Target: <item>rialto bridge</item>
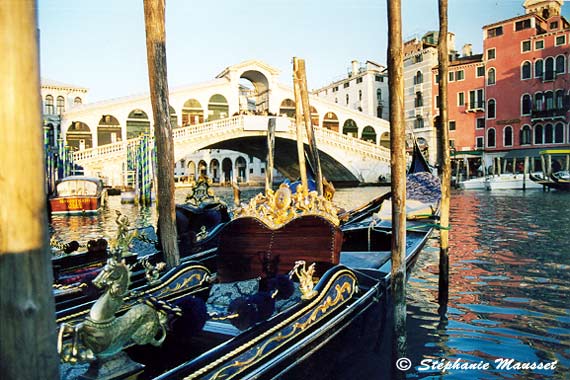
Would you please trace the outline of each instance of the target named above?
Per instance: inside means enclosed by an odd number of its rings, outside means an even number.
[[[265,63],[258,61],[247,61],[227,68],[209,82],[171,89],[169,94],[171,119],[173,127],[175,159],[177,166],[184,166],[187,174],[197,174],[205,169],[210,176],[228,178],[228,170],[234,171],[232,180],[239,176],[244,179],[248,163],[254,163],[237,153],[229,156],[228,169],[213,154],[219,150],[231,150],[264,160],[266,153],[266,136],[269,119],[274,118],[276,123],[275,168],[290,179],[298,176],[294,118],[295,108],[293,89],[277,81],[278,71]],[[61,128],[67,144],[75,149],[74,161],[85,169],[85,174],[105,177],[112,186],[124,185],[128,146],[136,142],[142,133],[151,133],[152,112],[149,94],[144,94],[76,106],[62,115]],[[330,180],[338,182],[377,182],[380,176],[389,176],[389,125],[387,121],[366,115],[314,96],[310,96],[311,115],[324,174]],[[210,162],[198,163],[192,158],[195,151],[209,149]]]

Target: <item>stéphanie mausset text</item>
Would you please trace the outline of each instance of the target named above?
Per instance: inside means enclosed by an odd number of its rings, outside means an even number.
[[[522,362],[507,358],[500,358],[496,359],[492,362],[487,362],[483,361],[477,362],[468,362],[459,358],[453,361],[449,361],[445,359],[438,360],[424,359],[420,362],[420,366],[417,368],[419,371],[436,370],[443,372],[454,370],[487,370],[491,369],[502,370],[510,370],[514,371],[521,370],[543,370],[550,371],[555,370],[558,361],[546,362]]]

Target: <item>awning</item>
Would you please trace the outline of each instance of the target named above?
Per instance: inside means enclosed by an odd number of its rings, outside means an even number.
[[[468,151],[452,151],[451,156],[454,157],[459,158],[463,158],[468,157],[466,158],[475,157],[481,157],[484,151],[480,150],[470,150]]]
[[[529,149],[520,149],[508,151],[502,158],[515,158],[534,157],[538,157],[540,156],[540,152],[544,150],[544,148],[531,148]]]

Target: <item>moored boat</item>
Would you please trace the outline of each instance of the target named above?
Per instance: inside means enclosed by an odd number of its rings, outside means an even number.
[[[107,197],[106,189],[104,189],[102,180],[98,178],[81,176],[70,176],[64,178],[58,182],[54,194],[49,198],[50,209],[52,214],[78,214],[97,213],[101,207],[105,204]]]
[[[516,173],[518,174],[507,173],[499,175],[490,176],[485,184],[487,190],[515,190],[542,189],[541,185],[534,182],[531,178],[530,174]]]

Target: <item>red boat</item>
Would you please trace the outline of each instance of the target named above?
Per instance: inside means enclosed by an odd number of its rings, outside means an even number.
[[[70,176],[63,179],[57,184],[55,193],[50,199],[51,214],[74,214],[97,213],[100,207],[104,204],[107,195],[106,191],[103,187],[103,183],[101,179],[92,177],[78,176]]]

